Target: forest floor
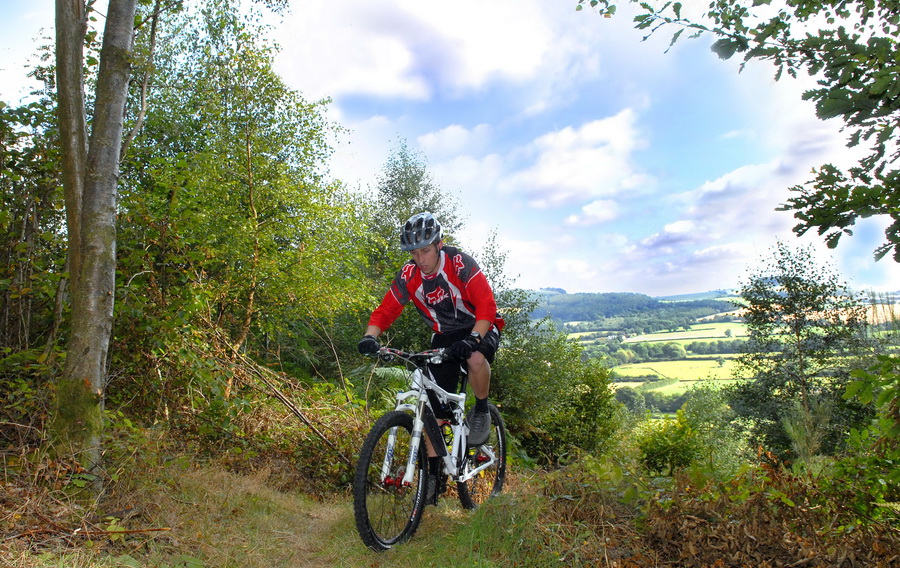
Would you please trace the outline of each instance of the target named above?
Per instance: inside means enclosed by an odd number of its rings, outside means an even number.
[[[350,494],[336,494],[319,500],[296,490],[282,491],[274,488],[267,468],[246,475],[230,472],[219,466],[185,464],[169,466],[153,480],[131,485],[128,493],[105,495],[102,508],[87,504],[68,487],[47,488],[48,470],[40,486],[8,478],[0,490],[0,565],[10,568],[125,568],[145,567],[164,568],[381,567],[436,566],[504,566],[470,545],[459,550],[458,540],[462,531],[471,542],[474,512],[464,510],[450,494],[435,507],[427,507],[420,529],[410,542],[382,554],[366,549],[356,532]],[[57,472],[51,475],[72,480],[72,472]],[[516,501],[513,493],[504,499]]]
[[[356,531],[350,494],[346,491],[315,496],[297,484],[287,486],[277,466],[236,472],[223,465],[184,455],[170,455],[140,468],[113,472],[99,505],[86,499],[87,477],[61,462],[45,459],[24,464],[7,457],[0,492],[0,566],[11,568],[204,568],[343,567],[404,568],[421,565],[434,568],[587,566],[627,568],[652,567],[874,567],[900,568],[900,530],[887,524],[851,529],[823,525],[821,511],[801,505],[802,493],[790,494],[797,504],[788,506],[765,492],[751,494],[741,501],[704,499],[685,495],[662,506],[627,507],[615,494],[598,489],[609,482],[584,469],[511,472],[503,494],[474,511],[465,511],[450,493],[435,507],[427,507],[419,530],[411,540],[384,553],[371,552],[362,543]],[[785,484],[784,490],[814,490],[814,486]]]

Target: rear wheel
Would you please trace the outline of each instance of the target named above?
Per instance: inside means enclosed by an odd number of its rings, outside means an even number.
[[[408,413],[401,411],[392,411],[379,418],[368,435],[362,447],[356,469],[353,486],[355,520],[361,539],[372,550],[383,551],[410,538],[420,525],[424,504],[426,475],[425,471],[426,457],[424,442],[419,444],[412,481],[405,485],[402,481],[406,471],[409,452],[413,450],[411,443],[413,420]]]
[[[467,509],[473,509],[480,505],[490,498],[501,493],[506,473],[506,462],[507,442],[505,426],[498,410],[494,405],[489,405],[491,420],[490,434],[485,444],[481,446],[468,449],[466,456],[468,469],[475,469],[488,462],[493,454],[495,461],[491,466],[483,470],[467,481],[457,483],[457,490],[462,506]]]

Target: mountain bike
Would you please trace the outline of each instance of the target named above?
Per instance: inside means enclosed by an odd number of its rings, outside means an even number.
[[[501,493],[506,473],[507,440],[505,426],[497,408],[490,404],[491,428],[488,440],[482,446],[472,447],[467,446],[468,425],[465,416],[467,376],[463,372],[459,394],[446,391],[433,380],[428,369],[428,363],[438,364],[450,359],[443,349],[409,352],[383,347],[374,356],[383,363],[404,363],[410,371],[408,389],[396,393],[397,406],[377,420],[362,445],[353,483],[354,511],[357,528],[363,542],[372,550],[383,551],[409,539],[419,527],[426,502],[428,460],[423,431],[427,434],[438,456],[442,458],[443,474],[449,480],[455,481],[458,496],[463,508],[473,509],[491,497]]]

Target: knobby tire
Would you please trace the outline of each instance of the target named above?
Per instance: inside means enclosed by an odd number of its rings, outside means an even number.
[[[421,521],[424,506],[427,456],[424,442],[420,441],[415,474],[409,487],[400,486],[395,482],[403,477],[411,449],[412,415],[402,411],[391,411],[379,418],[373,426],[362,447],[353,482],[354,510],[357,529],[363,542],[373,551],[383,551],[410,538],[416,531]],[[394,447],[394,454],[385,477],[382,472],[389,436],[392,429],[396,429],[397,437]]]
[[[483,446],[471,449],[467,453],[467,460],[476,464],[482,459],[486,459],[484,452],[485,447],[489,448],[496,454],[497,462],[467,481],[457,483],[457,492],[462,506],[466,509],[474,509],[492,497],[501,494],[506,474],[507,440],[505,426],[498,409],[492,403],[489,407],[491,422],[489,438]]]

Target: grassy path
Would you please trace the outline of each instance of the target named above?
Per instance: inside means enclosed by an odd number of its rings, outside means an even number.
[[[188,537],[196,532],[193,546],[206,567],[226,568],[307,567],[311,568],[362,567],[407,568],[411,566],[451,567],[456,566],[502,566],[482,556],[475,541],[482,539],[483,515],[462,509],[458,501],[449,495],[436,507],[427,507],[421,526],[412,539],[395,549],[381,553],[372,552],[363,545],[357,534],[349,494],[320,503],[300,494],[279,492],[265,485],[265,472],[248,478],[216,470],[199,472],[184,479],[183,486],[193,505],[181,510],[181,533]],[[497,501],[515,502],[514,495],[508,494]],[[492,539],[497,536],[493,528],[489,531]],[[487,518],[494,519],[495,511]]]
[[[510,538],[519,538],[521,527],[515,520],[501,524],[497,520],[510,514],[521,516],[514,493],[504,494],[478,511],[465,511],[450,493],[437,507],[427,507],[419,530],[410,541],[390,551],[376,553],[365,548],[356,531],[350,495],[341,493],[321,502],[297,491],[279,491],[271,486],[274,480],[267,470],[248,475],[238,475],[213,466],[190,466],[179,471],[168,470],[154,482],[126,497],[141,513],[122,523],[123,536],[102,537],[63,547],[56,541],[21,547],[22,541],[0,541],[0,566],[7,568],[404,568],[415,566],[442,568],[461,566],[500,567],[510,555]],[[526,526],[534,525],[533,519],[526,519]]]

